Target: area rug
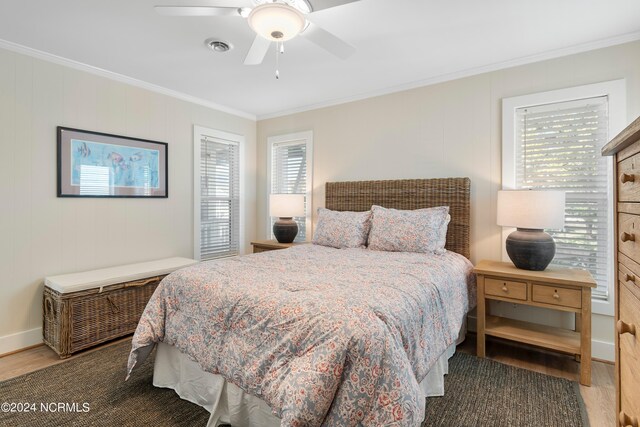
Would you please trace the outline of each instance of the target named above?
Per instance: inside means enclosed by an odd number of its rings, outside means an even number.
[[[445,378],[445,397],[427,398],[425,422],[422,427],[450,427],[454,426],[503,427],[541,426],[558,427],[589,427],[588,418],[579,389],[579,383],[503,364],[487,359],[481,359],[465,353],[457,353],[450,359],[449,373]]]
[[[148,360],[138,369],[129,381],[124,382],[125,369],[130,343],[125,341],[50,367],[0,383],[0,426],[28,426],[39,427],[62,426],[184,426],[194,427],[206,425],[209,415],[206,410],[178,398],[172,390],[155,388],[151,385],[153,368],[152,361]],[[512,367],[486,359],[480,359],[460,352],[450,360],[450,372],[445,381],[445,397],[427,399],[425,427],[436,426],[480,426],[484,427],[523,426],[583,427],[587,425],[582,401],[574,382]]]

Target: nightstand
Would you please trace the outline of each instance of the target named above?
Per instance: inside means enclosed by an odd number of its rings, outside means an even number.
[[[298,244],[300,244],[296,242],[292,243],[279,243],[277,240],[274,239],[270,240],[262,240],[252,241],[251,244],[253,247],[253,253],[257,253],[262,252],[274,250],[285,249]]]
[[[543,271],[531,271],[518,269],[511,263],[492,261],[482,261],[473,269],[477,276],[478,291],[477,296],[477,357],[485,357],[485,337],[488,335],[571,354],[580,360],[580,383],[587,386],[591,385],[591,289],[596,287],[596,283],[587,270],[550,267]],[[575,313],[575,330],[571,330],[493,316],[487,313],[486,300],[496,300]]]

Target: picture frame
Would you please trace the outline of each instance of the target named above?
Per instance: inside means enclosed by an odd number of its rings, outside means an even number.
[[[57,130],[57,197],[168,198],[168,144],[163,142],[59,126]]]

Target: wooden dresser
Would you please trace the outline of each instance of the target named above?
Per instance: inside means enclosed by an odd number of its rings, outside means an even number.
[[[638,427],[640,418],[640,116],[604,147],[601,154],[615,156],[614,175],[616,200],[615,207],[615,232],[617,236],[615,255],[616,268],[615,305],[616,336],[615,340],[616,352],[616,394],[618,425]]]

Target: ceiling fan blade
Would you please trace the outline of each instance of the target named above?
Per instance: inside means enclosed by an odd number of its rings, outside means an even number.
[[[360,0],[306,0],[310,5],[313,12],[334,7],[354,2]]]
[[[342,59],[346,59],[352,55],[355,51],[355,48],[334,35],[315,24],[310,22],[307,28],[300,35],[336,56]]]
[[[236,16],[240,17],[239,8],[237,7],[218,7],[196,6],[155,6],[154,8],[157,14],[168,16]]]
[[[245,58],[244,65],[256,65],[261,64],[270,46],[271,42],[268,40],[258,35],[256,35],[251,47]]]

